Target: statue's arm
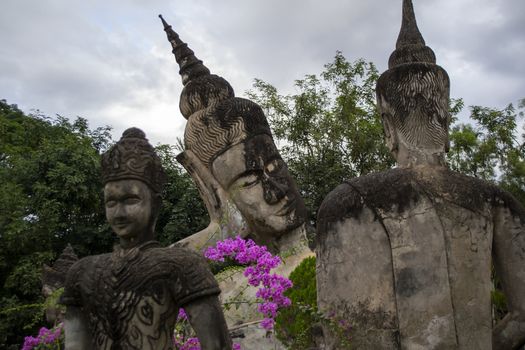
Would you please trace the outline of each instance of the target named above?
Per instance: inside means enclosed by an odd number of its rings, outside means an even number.
[[[202,350],[231,350],[232,344],[219,300],[217,296],[207,296],[196,300],[183,306],[188,317],[191,325],[195,331],[200,343]]]
[[[88,350],[92,348],[91,339],[87,320],[80,307],[73,306],[68,306],[66,312],[64,324],[65,326],[65,350]]]
[[[192,178],[206,206],[210,219],[208,227],[176,243],[176,245],[189,248],[199,252],[204,248],[213,245],[219,240],[224,238],[221,228],[221,224],[228,224],[227,231],[243,235],[246,228],[246,224],[243,217],[235,206],[230,200],[228,195],[209,170],[191,150],[185,150],[176,157],[179,163],[185,168]]]
[[[493,333],[493,349],[497,350],[502,349],[518,349],[525,344],[525,224],[522,223],[517,215],[513,215],[509,209],[505,208],[499,208],[495,218],[493,250],[494,259],[493,259],[496,272],[502,283],[504,293],[507,299],[508,313],[494,328]]]

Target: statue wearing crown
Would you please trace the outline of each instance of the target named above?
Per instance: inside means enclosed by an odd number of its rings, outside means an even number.
[[[66,335],[66,349],[105,349],[167,350],[175,348],[172,341],[174,327],[180,307],[184,307],[203,349],[214,350],[231,349],[231,343],[218,297],[220,290],[204,259],[197,254],[183,248],[162,248],[155,239],[155,226],[161,203],[161,192],[166,179],[159,158],[141,130],[132,128],[125,131],[122,137],[102,158],[102,173],[106,214],[108,222],[120,241],[112,253],[84,257],[69,269],[61,302],[67,306],[65,325]]]

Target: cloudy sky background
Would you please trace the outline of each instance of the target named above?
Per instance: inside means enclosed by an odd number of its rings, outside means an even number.
[[[326,0],[322,1],[304,0],[111,0],[70,1],[62,0],[0,0],[0,97],[28,112],[36,108],[48,115],[58,114],[72,118],[80,116],[88,119],[92,128],[104,125],[112,126],[116,140],[126,127],[135,126],[142,128],[153,143],[175,143],[176,137],[182,137],[185,121],[177,108],[182,87],[177,66],[157,15],[161,12],[165,18],[213,72],[228,79],[240,97],[251,87],[254,78],[260,78],[276,86],[281,93],[293,92],[293,82],[306,74],[319,73],[339,49],[351,61],[361,57],[376,63],[381,73],[386,69],[387,60],[394,47],[400,26],[401,0]],[[479,105],[502,108],[525,97],[525,0],[413,0],[419,27],[428,45],[435,51],[438,63],[448,71],[451,79],[451,96],[464,98],[466,105]]]

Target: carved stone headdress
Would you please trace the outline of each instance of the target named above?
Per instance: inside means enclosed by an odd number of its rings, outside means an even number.
[[[378,105],[384,119],[387,119],[409,144],[418,147],[436,149],[448,147],[449,103],[449,78],[445,70],[436,64],[435,55],[431,48],[427,46],[417,26],[412,1],[408,0],[403,0],[403,9],[402,24],[396,45],[396,49],[389,58],[389,69],[382,74],[377,83],[376,89]]]
[[[104,184],[108,182],[126,179],[132,179],[139,180],[147,184],[155,193],[161,193],[166,180],[166,175],[161,165],[161,161],[151,144],[147,140],[143,131],[137,128],[129,128],[123,132],[121,139],[106,152],[102,157],[102,179]]]
[[[209,69],[196,57],[194,53],[165,20],[159,15],[162,22],[168,39],[173,49],[172,51],[180,68],[179,73],[181,75],[184,88],[181,94],[180,103],[180,111],[186,119],[195,112],[207,107],[212,99],[216,101],[224,100],[234,96],[234,91],[230,84],[223,78],[214,74],[211,74]]]
[[[180,108],[182,115],[188,119],[184,139],[186,149],[191,149],[204,164],[209,166],[215,157],[230,147],[256,135],[263,134],[272,135],[266,118],[260,106],[253,102],[242,98],[236,98],[232,87],[224,78],[210,73],[200,60],[195,57],[194,53],[165,20],[160,16],[169,42],[171,43],[176,60],[180,67],[180,72],[184,86],[180,100]]]

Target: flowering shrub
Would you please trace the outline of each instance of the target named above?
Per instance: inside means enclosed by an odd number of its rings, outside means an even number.
[[[39,333],[37,337],[29,336],[25,337],[24,343],[22,349],[23,350],[30,350],[34,349],[42,350],[46,349],[51,350],[60,350],[63,342],[63,327],[62,322],[52,329],[48,329],[45,327],[40,328]]]
[[[256,293],[256,297],[262,299],[258,306],[258,310],[265,317],[261,324],[265,329],[270,330],[273,328],[278,309],[290,305],[290,299],[283,295],[285,291],[292,287],[292,282],[288,279],[280,275],[274,273],[270,275],[270,271],[280,265],[282,261],[278,256],[274,256],[269,252],[265,246],[258,246],[251,239],[245,240],[238,236],[236,238],[223,240],[218,242],[215,247],[209,247],[205,252],[205,257],[213,261],[224,261],[226,257],[232,259],[243,265],[250,265],[245,269],[244,274],[248,279],[248,284],[255,287],[260,287]]]
[[[240,264],[249,266],[244,270],[244,276],[248,278],[248,284],[255,287],[259,287],[256,293],[256,297],[260,300],[257,310],[264,316],[261,326],[267,330],[273,329],[277,312],[280,308],[289,306],[291,302],[289,298],[284,296],[284,292],[288,289],[292,287],[292,282],[288,279],[275,273],[271,274],[270,271],[280,265],[282,261],[278,256],[274,256],[269,252],[265,246],[257,246],[253,240],[245,240],[238,236],[233,239],[230,238],[216,243],[215,247],[210,247],[204,252],[205,257],[212,261],[223,262],[227,259],[231,259]],[[190,337],[185,340],[184,336],[175,334],[174,340],[175,348],[181,350],[200,350],[197,339]],[[179,320],[183,321],[187,319],[183,310],[179,312]],[[241,349],[239,344],[233,344],[233,350],[239,350]]]

